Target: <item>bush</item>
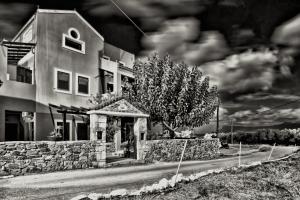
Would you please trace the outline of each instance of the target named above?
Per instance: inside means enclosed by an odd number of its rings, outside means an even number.
[[[237,143],[241,142],[245,144],[268,144],[272,145],[275,143],[281,145],[296,145],[294,144],[300,145],[300,129],[281,129],[283,130],[275,129],[260,129],[254,132],[238,131],[234,133],[233,134],[233,143]],[[221,141],[225,143],[231,143],[231,133],[221,133],[219,136]]]
[[[265,145],[263,145],[259,147],[259,152],[266,152],[271,150],[271,146]]]

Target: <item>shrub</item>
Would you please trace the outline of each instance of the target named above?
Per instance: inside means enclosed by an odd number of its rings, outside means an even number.
[[[259,147],[259,152],[266,152],[271,150],[271,146],[265,145],[263,145]]]
[[[300,145],[300,128],[298,129],[281,129],[283,130],[275,129],[260,129],[254,132],[238,131],[234,133],[233,134],[233,143],[237,143],[241,142],[245,144],[268,144],[272,145],[275,143],[281,145],[296,145],[294,144]],[[228,133],[221,133],[219,136],[221,141],[225,143],[231,143],[231,134],[230,132]]]

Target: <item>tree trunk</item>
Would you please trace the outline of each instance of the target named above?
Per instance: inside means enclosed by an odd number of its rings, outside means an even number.
[[[173,139],[174,139],[175,135],[175,130],[178,128],[174,128],[174,129],[170,126],[167,124],[165,123],[167,122],[162,121],[162,123],[166,129],[167,128],[169,130],[170,138]]]

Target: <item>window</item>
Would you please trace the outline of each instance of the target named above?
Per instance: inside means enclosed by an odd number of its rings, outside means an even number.
[[[82,44],[77,42],[78,41],[71,40],[73,39],[66,38],[65,41],[65,46],[67,46],[67,47],[75,49],[79,51],[82,51]]]
[[[76,133],[75,138],[78,140],[89,140],[89,131],[88,124],[86,123],[77,121],[76,124]]]
[[[68,141],[73,139],[71,138],[72,134],[70,133],[72,133],[71,120],[67,120],[66,125],[67,132],[68,133],[64,134],[63,121],[61,120],[56,120],[55,125],[56,125],[56,129],[59,131],[62,136],[64,141]]]
[[[63,34],[62,46],[67,49],[75,51],[81,53],[85,54],[85,42],[81,40],[80,39],[80,35],[79,31],[74,28],[70,28],[68,32],[68,34]]]
[[[69,31],[69,35],[74,38],[77,39],[81,38],[80,37],[80,35],[78,31],[74,29],[70,29]]]
[[[90,77],[88,76],[77,74],[76,75],[76,94],[79,95],[89,96],[90,94]]]
[[[64,72],[58,71],[57,74],[58,78],[57,81],[57,85],[58,89],[62,90],[66,90],[69,91],[70,89],[70,83],[69,85],[70,79],[70,74]]]
[[[54,87],[57,92],[69,93],[70,95],[72,92],[72,73],[68,71],[60,69],[55,68],[55,85]]]
[[[113,73],[106,71],[104,72],[106,87],[105,93],[112,92],[114,91],[114,86],[113,81],[114,77]]]
[[[22,67],[18,66],[17,69],[17,81],[20,82],[31,84],[32,84],[32,70]]]

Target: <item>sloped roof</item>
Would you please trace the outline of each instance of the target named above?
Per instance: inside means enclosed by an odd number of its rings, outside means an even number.
[[[112,116],[129,117],[149,117],[149,114],[146,113],[142,111],[131,103],[124,97],[116,97],[118,98],[114,98],[101,104],[96,106],[86,113],[91,114],[99,114]]]
[[[42,9],[38,9],[37,12],[42,13],[46,13],[63,14],[74,14],[78,16],[94,33],[104,41],[104,37],[101,35],[100,34],[95,28],[93,28],[91,24],[87,21],[75,10],[58,10]]]
[[[37,9],[37,13],[45,13],[62,14],[74,14],[78,16],[94,33],[104,41],[104,37],[87,21],[75,10],[63,10],[45,9]],[[21,29],[13,39],[12,41],[14,41],[19,35],[27,26],[34,18],[36,14],[35,13]]]

